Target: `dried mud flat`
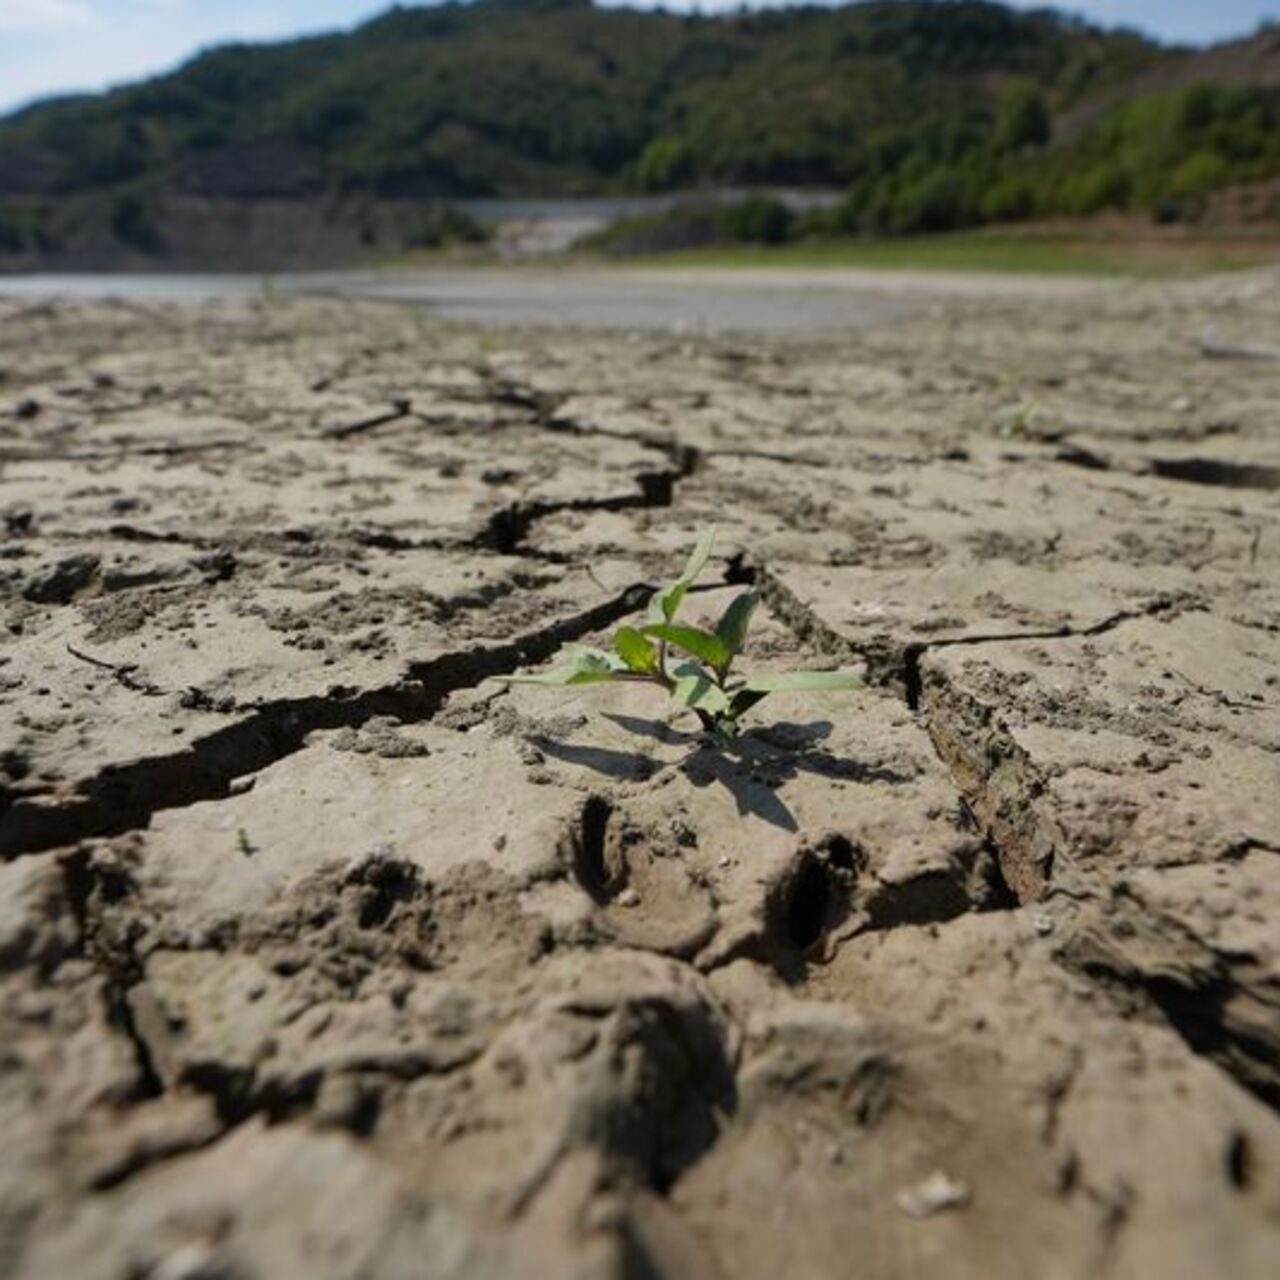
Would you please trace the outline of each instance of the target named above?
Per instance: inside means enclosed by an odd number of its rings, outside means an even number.
[[[853,336],[803,341],[476,333],[404,309],[341,303],[0,304],[0,601],[0,1276],[173,1280],[309,1277],[1265,1277],[1280,1265],[1280,361],[1206,358],[1195,341],[1207,324],[1227,346],[1280,347],[1280,279],[1258,277],[1084,298],[963,304]],[[757,667],[865,663],[871,688],[841,701],[775,695],[732,757],[712,753],[643,690],[507,691],[483,681],[627,619],[712,520],[723,551],[693,609],[713,615],[736,583],[755,580],[769,606],[749,650]]]

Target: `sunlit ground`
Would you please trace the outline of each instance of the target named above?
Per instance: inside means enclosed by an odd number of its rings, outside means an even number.
[[[1280,264],[1280,237],[1232,237],[1164,235],[1154,231],[1149,235],[1128,234],[1121,238],[1079,233],[998,233],[967,232],[928,237],[810,241],[778,246],[737,246],[691,250],[627,260],[632,265],[686,267],[836,267],[1169,278]]]

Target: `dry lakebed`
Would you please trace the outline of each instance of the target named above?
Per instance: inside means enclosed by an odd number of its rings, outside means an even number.
[[[713,1279],[1275,1277],[1280,1253],[1280,274],[943,298],[848,333],[754,335],[471,328],[393,303],[313,298],[0,299],[0,1277],[45,1280]],[[492,681],[633,621],[711,523],[721,538],[688,612],[712,621],[742,583],[764,595],[746,654],[753,669],[854,668],[867,674],[863,692],[774,694],[730,751],[714,749],[647,687],[509,688]]]

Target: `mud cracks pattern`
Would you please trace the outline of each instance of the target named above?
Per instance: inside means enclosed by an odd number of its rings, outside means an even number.
[[[1279,1208],[1277,913],[1277,511],[1268,423],[1280,373],[1266,364],[1196,359],[1184,329],[1275,326],[1271,295],[1244,281],[1073,302],[960,309],[839,340],[785,342],[472,335],[403,310],[316,303],[163,308],[56,304],[0,329],[10,418],[0,465],[0,581],[6,625],[0,656],[0,1107],[11,1142],[0,1168],[0,1275],[496,1275],[833,1275],[858,1256],[870,1274],[1026,1275],[1271,1274]],[[874,687],[854,702],[775,698],[733,755],[712,752],[640,692],[503,693],[483,681],[624,621],[713,519],[724,553],[693,609],[713,618],[741,582],[761,585],[768,607],[749,656],[757,666],[862,662]],[[905,1213],[940,1174],[964,1195],[924,1219]]]

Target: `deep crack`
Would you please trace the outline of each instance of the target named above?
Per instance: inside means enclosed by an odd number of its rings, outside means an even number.
[[[170,755],[150,757],[128,765],[109,766],[49,804],[10,794],[0,810],[0,850],[6,859],[71,844],[85,838],[118,834],[146,825],[155,812],[226,797],[233,779],[262,769],[300,750],[314,730],[359,727],[374,716],[392,716],[407,724],[430,719],[448,694],[479,684],[482,680],[552,656],[563,644],[611,624],[643,605],[653,588],[637,584],[594,607],[499,645],[455,652],[411,665],[396,683],[346,696],[317,696],[272,702]]]

